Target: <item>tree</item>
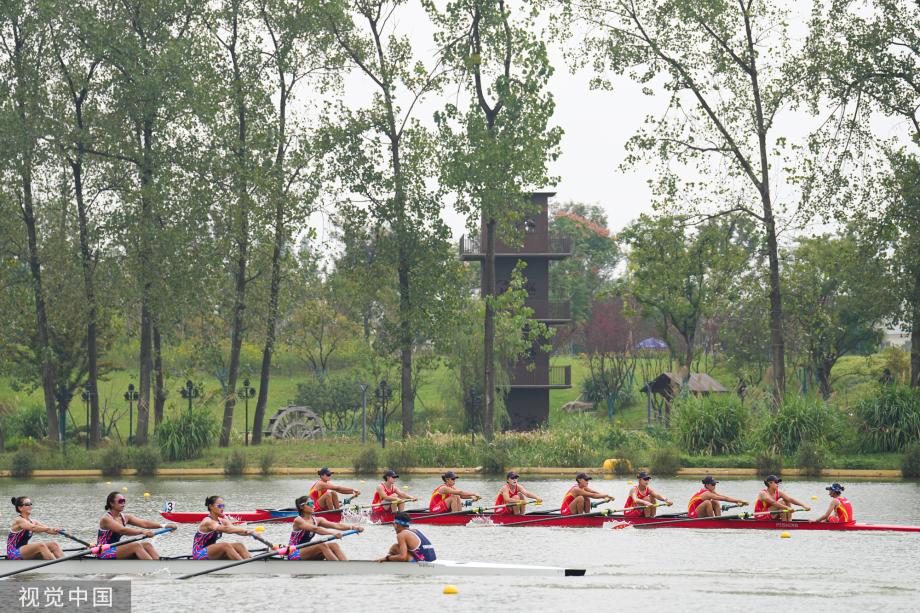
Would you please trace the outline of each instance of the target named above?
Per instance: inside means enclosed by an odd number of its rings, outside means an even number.
[[[779,405],[785,385],[785,356],[777,222],[782,210],[774,195],[777,186],[774,172],[788,146],[785,137],[776,133],[775,120],[780,113],[799,100],[804,71],[799,58],[793,51],[787,12],[769,0],[647,0],[590,0],[564,3],[571,23],[583,23],[591,28],[585,39],[584,62],[592,62],[599,74],[597,85],[611,87],[607,72],[630,75],[651,96],[663,91],[670,99],[663,115],[648,117],[642,129],[631,140],[627,165],[635,165],[649,158],[659,161],[659,178],[653,185],[658,203],[664,209],[678,203],[713,213],[708,203],[714,199],[727,205],[714,214],[739,213],[756,221],[764,235],[769,268],[770,323],[775,402]]]
[[[562,130],[548,127],[554,106],[547,84],[552,71],[543,42],[534,31],[536,13],[523,7],[515,16],[506,0],[454,0],[439,12],[432,1],[424,3],[440,31],[436,37],[443,51],[445,65],[456,73],[468,92],[470,107],[465,109],[451,103],[436,117],[444,144],[441,181],[457,194],[456,208],[468,215],[468,225],[483,228],[483,293],[485,298],[483,367],[484,371],[484,434],[490,440],[493,434],[495,389],[494,373],[495,357],[495,241],[498,228],[505,239],[516,243],[523,235],[523,221],[530,207],[528,190],[548,183],[547,162],[555,157]]]
[[[587,387],[587,399],[594,401],[605,400],[608,418],[613,418],[617,403],[628,397],[634,381],[637,364],[636,359],[636,344],[640,339],[634,338],[638,325],[637,317],[628,313],[631,309],[620,295],[593,302],[590,318],[583,328],[585,360],[589,375],[585,382]]]

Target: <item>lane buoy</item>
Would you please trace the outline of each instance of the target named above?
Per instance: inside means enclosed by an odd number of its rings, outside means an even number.
[[[254,531],[258,533],[264,533],[265,529],[265,527],[260,525],[255,528]]]
[[[630,485],[634,485],[633,481],[628,481],[627,484]]]
[[[812,495],[811,498],[811,500],[817,500],[817,496],[816,495]]]
[[[787,531],[785,531],[780,534],[780,536],[781,538],[786,539],[791,538],[791,533]]]
[[[107,485],[111,485],[112,482],[110,481],[106,481],[105,484]]]
[[[123,492],[127,492],[128,491],[128,487],[126,486],[124,486],[121,488]]]
[[[446,585],[443,589],[443,594],[450,595],[454,595],[458,594],[458,588],[454,585]]]
[[[148,492],[144,492],[143,495],[146,498],[148,498],[152,495]]]

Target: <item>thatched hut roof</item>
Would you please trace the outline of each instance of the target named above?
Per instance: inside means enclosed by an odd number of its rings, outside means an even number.
[[[670,373],[666,372],[661,374],[653,380],[647,383],[647,385],[652,393],[661,394],[670,397],[674,397],[681,391],[682,383],[682,376],[678,373]],[[721,393],[730,391],[706,373],[690,373],[688,385],[690,393],[698,394]]]

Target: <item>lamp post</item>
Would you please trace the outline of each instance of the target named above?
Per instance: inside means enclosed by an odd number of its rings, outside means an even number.
[[[55,394],[56,400],[58,401],[59,421],[59,439],[62,451],[63,451],[66,431],[66,420],[67,408],[72,397],[72,393],[68,390],[66,386],[62,384],[58,388]]]
[[[369,383],[361,383],[360,386],[362,394],[362,444],[366,444],[367,438],[367,391],[369,388]]]
[[[249,399],[255,396],[256,392],[255,388],[250,387],[250,380],[246,377],[243,382],[243,387],[238,390],[238,397],[243,397],[245,401],[245,441],[244,446],[248,446],[249,436],[249,428],[248,405]]]
[[[387,417],[387,405],[392,396],[392,390],[385,379],[380,381],[377,388],[374,393],[380,410],[380,434],[382,447],[385,448],[386,438],[385,432]]]
[[[468,392],[469,416],[471,440],[471,444],[475,444],[475,434],[477,421],[481,421],[481,417],[480,413],[482,401],[482,395],[475,386],[471,386]]]
[[[188,401],[188,411],[190,415],[192,411],[192,407],[193,399],[199,397],[200,393],[199,389],[195,386],[191,380],[187,380],[184,388],[180,392],[183,398],[186,398]]]
[[[91,433],[90,422],[90,402],[94,394],[92,386],[89,384],[85,384],[81,397],[85,404],[86,424],[87,431],[86,432],[86,449],[89,450],[90,446],[90,437]]]
[[[124,394],[124,398],[129,404],[129,430],[128,443],[131,444],[133,433],[133,403],[139,400],[139,394],[135,389],[135,385],[132,383],[128,385],[127,391]]]

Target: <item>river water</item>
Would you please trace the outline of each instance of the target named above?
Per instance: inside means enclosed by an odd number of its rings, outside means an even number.
[[[378,609],[417,611],[588,611],[635,610],[682,611],[765,610],[779,607],[787,611],[920,611],[920,533],[826,532],[793,532],[791,538],[781,539],[778,532],[753,530],[627,529],[526,527],[514,529],[479,525],[462,527],[422,526],[442,559],[487,561],[587,568],[587,577],[549,578],[491,577],[415,577],[377,576],[313,578],[211,576],[180,583],[164,575],[133,579],[133,604],[135,611],[176,612],[218,610],[233,612],[332,609],[345,612]],[[175,500],[177,510],[202,511],[205,496],[217,493],[225,498],[228,512],[292,505],[295,498],[305,492],[313,480],[297,479],[134,479],[118,481],[1,481],[3,502],[15,495],[30,495],[35,503],[33,516],[47,524],[66,527],[86,540],[93,540],[107,492],[127,488],[128,512],[157,521],[164,500]],[[844,483],[860,522],[920,525],[920,483],[863,481]],[[350,559],[380,558],[395,538],[391,527],[370,527],[363,533],[341,542]],[[789,481],[783,489],[814,509],[797,517],[815,517],[825,510],[828,500],[824,481]],[[533,477],[520,481],[526,488],[544,498],[544,509],[555,508],[570,483],[566,479]],[[696,479],[654,479],[653,488],[672,499],[680,510],[700,486]],[[158,537],[155,544],[163,554],[188,555],[195,525],[182,525],[179,533]],[[723,480],[718,489],[727,495],[752,501],[763,485],[754,479]],[[462,477],[457,485],[492,501],[502,483],[501,479]],[[624,501],[629,487],[624,479],[595,479],[594,488],[616,496],[615,508]],[[439,479],[407,476],[400,484],[425,501]],[[359,501],[369,504],[377,479],[345,476],[335,482],[363,490]],[[287,542],[290,524],[266,524],[265,537],[274,542]],[[442,595],[445,584],[457,585],[458,595]]]

